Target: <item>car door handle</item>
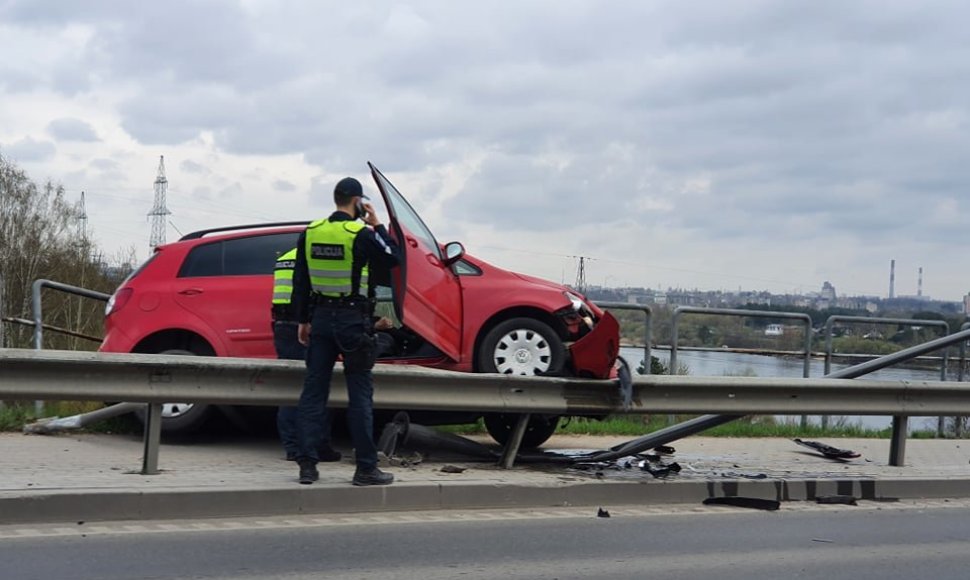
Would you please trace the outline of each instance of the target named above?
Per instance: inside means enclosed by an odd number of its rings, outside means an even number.
[[[417,248],[418,247],[418,243],[416,239],[411,237],[407,237],[405,238],[408,244],[409,245],[413,248]]]
[[[186,295],[190,296],[202,294],[203,293],[203,289],[195,287],[192,287],[177,291],[181,295]]]

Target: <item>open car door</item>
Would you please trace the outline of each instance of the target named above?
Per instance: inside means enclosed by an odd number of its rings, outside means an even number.
[[[445,264],[441,248],[428,228],[403,196],[370,161],[368,166],[386,204],[390,222],[389,233],[401,248],[401,265],[392,270],[392,286],[396,312],[402,323],[454,360],[460,360],[462,327],[462,295],[459,280],[450,267]]]

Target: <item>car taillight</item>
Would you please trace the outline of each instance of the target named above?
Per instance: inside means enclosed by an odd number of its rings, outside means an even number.
[[[109,299],[106,306],[105,313],[106,317],[122,309],[129,300],[133,292],[132,288],[121,288],[114,293]]]

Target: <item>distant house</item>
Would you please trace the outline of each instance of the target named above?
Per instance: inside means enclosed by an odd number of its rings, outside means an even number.
[[[768,324],[765,329],[764,334],[767,336],[782,336],[784,333],[784,326],[781,324]]]

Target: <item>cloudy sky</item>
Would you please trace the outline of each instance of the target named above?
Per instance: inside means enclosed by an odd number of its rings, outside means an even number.
[[[153,185],[160,155],[164,155],[168,179],[169,241],[194,229],[267,220],[311,219],[329,214],[332,185],[343,175],[356,175],[373,192],[365,163],[372,160],[403,191],[441,241],[461,240],[470,252],[497,265],[568,283],[575,281],[578,256],[587,256],[587,283],[600,285],[812,292],[829,279],[840,294],[888,295],[889,260],[896,259],[896,294],[916,294],[917,268],[924,267],[924,295],[956,301],[970,290],[970,62],[969,7],[965,2],[549,1],[479,2],[344,2],[257,0],[182,2],[0,0],[0,153],[27,170],[34,179],[61,182],[74,200],[84,191],[90,228],[108,256],[132,246],[143,259],[148,252]]]

